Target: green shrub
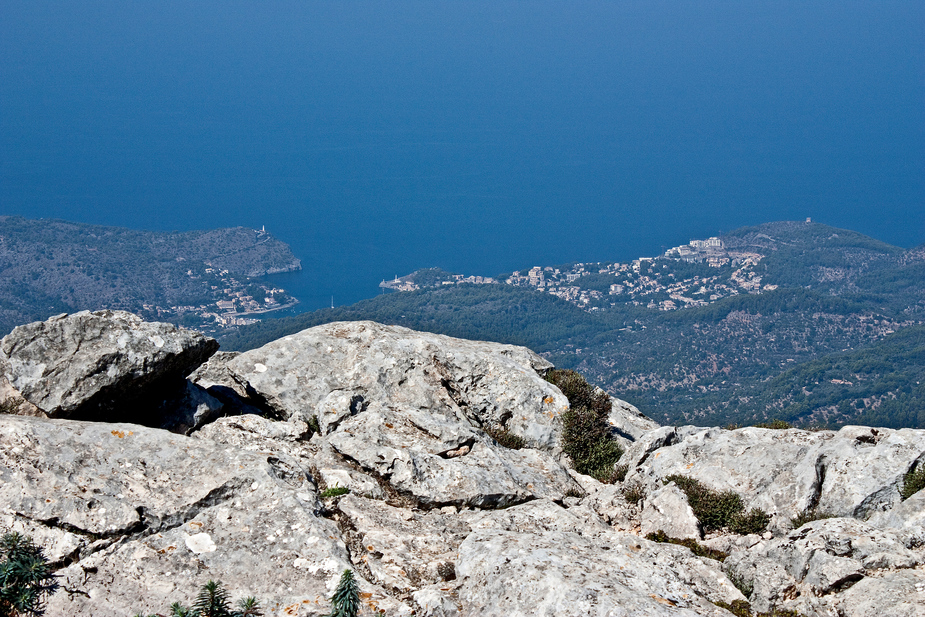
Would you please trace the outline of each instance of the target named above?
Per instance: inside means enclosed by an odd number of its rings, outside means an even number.
[[[570,409],[560,417],[563,425],[562,442],[563,451],[569,456],[576,471],[583,474],[592,476],[602,482],[611,483],[616,482],[615,465],[624,452],[618,443],[611,437],[609,419],[611,408],[610,398],[605,392],[595,389],[579,374],[570,370],[552,370],[547,375],[547,380],[558,387],[569,401]]]
[[[754,424],[753,426],[758,428],[762,428],[780,430],[784,430],[788,429],[793,428],[791,424],[785,421],[777,419],[770,420],[772,421]]]
[[[689,503],[703,530],[707,532],[728,528],[732,532],[742,534],[759,533],[765,529],[770,520],[770,516],[762,510],[755,508],[746,513],[740,496],[731,491],[718,492],[708,488],[696,479],[680,475],[672,475],[665,478],[665,483],[674,482],[686,494]]]
[[[360,605],[359,588],[351,570],[347,569],[343,573],[331,600],[332,604],[332,609],[328,617],[356,617],[359,611]]]
[[[617,482],[623,482],[628,472],[628,465],[617,465],[614,469],[612,477],[614,480],[610,483]]]
[[[486,433],[502,446],[511,449],[517,450],[526,446],[525,440],[521,437],[512,433],[508,430],[500,426],[489,426],[484,429]]]
[[[909,470],[904,476],[902,489],[900,491],[902,501],[906,500],[914,494],[925,488],[925,465],[917,465]]]
[[[316,415],[313,415],[308,418],[307,424],[310,430],[312,435],[321,433],[320,423]]]
[[[342,496],[349,493],[350,489],[346,487],[335,486],[335,487],[324,489],[321,493],[321,498],[324,499]]]
[[[804,510],[804,511],[791,519],[791,525],[793,529],[797,529],[808,523],[816,520],[820,520],[832,518],[836,515],[830,513],[819,511],[814,508]]]
[[[681,539],[668,536],[664,531],[660,530],[646,536],[647,539],[655,542],[668,543],[684,546],[691,550],[695,555],[716,560],[721,562],[725,560],[728,554],[724,552],[704,546],[693,539]]]
[[[191,608],[185,607],[178,602],[173,603],[170,608],[170,617],[259,617],[263,615],[261,608],[255,598],[250,597],[239,600],[238,605],[238,610],[233,610],[230,605],[227,592],[220,582],[209,580],[201,589]],[[147,617],[162,617],[158,613]],[[136,617],[142,617],[139,613]]]
[[[740,600],[736,600],[731,605],[721,601],[713,603],[719,607],[725,609],[737,617],[753,617],[750,604],[748,602]]]
[[[0,592],[0,615],[7,617],[44,614],[46,600],[59,588],[41,548],[33,543],[31,538],[11,531],[0,538]]]
[[[626,501],[637,505],[645,499],[646,495],[643,485],[638,483],[636,483],[623,487],[621,490],[622,495]]]
[[[728,524],[729,530],[740,535],[757,534],[763,532],[771,520],[771,516],[762,510],[757,508],[753,508],[746,513],[738,513],[734,514]]]

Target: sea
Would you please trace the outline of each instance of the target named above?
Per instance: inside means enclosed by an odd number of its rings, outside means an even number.
[[[182,230],[234,226],[263,227],[291,246],[304,270],[272,279],[299,297],[302,311],[350,303],[379,294],[379,282],[426,267],[490,276],[538,265],[625,260],[658,254],[668,247],[766,221],[811,219],[909,248],[925,241],[925,3],[918,1],[551,1],[234,1],[161,2],[4,0],[0,5],[0,213],[147,229]]]

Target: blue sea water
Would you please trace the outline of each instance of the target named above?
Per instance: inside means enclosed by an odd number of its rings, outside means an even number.
[[[291,245],[306,270],[278,278],[301,298],[305,310],[375,296],[380,280],[428,266],[487,276],[540,264],[629,259],[697,238],[764,221],[811,218],[904,246],[925,243],[925,3],[917,1],[550,1],[219,1],[137,3],[91,0],[76,3],[6,0],[0,6],[0,213],[163,230],[243,225],[268,230]]]

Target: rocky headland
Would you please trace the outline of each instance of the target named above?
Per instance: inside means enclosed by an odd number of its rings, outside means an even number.
[[[573,403],[546,378],[552,365],[526,348],[458,339],[369,322],[340,322],[312,328],[241,354],[218,352],[215,341],[199,334],[113,310],[66,314],[15,328],[0,344],[0,529],[25,533],[43,547],[62,588],[48,600],[47,616],[125,616],[164,612],[174,600],[188,604],[206,580],[222,581],[232,597],[257,596],[267,615],[320,616],[331,611],[330,599],[343,570],[353,570],[359,582],[364,615],[470,616],[793,615],[844,617],[925,615],[925,491],[912,491],[909,482],[925,465],[925,431],[851,426],[834,431],[659,426],[622,400],[609,401],[610,436],[624,451],[606,484],[578,472],[563,446],[563,419]]]

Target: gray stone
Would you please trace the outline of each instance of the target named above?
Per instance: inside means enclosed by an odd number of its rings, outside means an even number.
[[[155,417],[159,419],[159,428],[186,435],[220,417],[225,411],[225,406],[221,401],[212,396],[203,388],[187,380],[183,382],[183,387],[173,390],[167,390],[167,397],[155,403]]]
[[[548,531],[529,533],[480,529],[470,534],[460,547],[456,571],[459,578],[458,598],[466,616],[497,616],[602,617],[614,615],[675,616],[711,615],[728,617],[728,613],[712,602],[730,602],[745,599],[720,570],[720,563],[694,557],[688,549],[674,545],[658,544],[630,535],[613,532],[589,537],[570,532]]]
[[[454,580],[457,548],[470,531],[469,526],[457,516],[436,511],[426,513],[388,506],[380,502],[348,494],[339,500],[337,507],[342,526],[350,530],[347,534],[348,545],[353,553],[353,562],[364,564],[369,570],[371,580],[388,589],[406,594],[427,586]]]
[[[145,322],[131,313],[107,310],[55,316],[45,321],[18,326],[0,342],[0,354],[4,359],[5,377],[24,398],[50,417],[69,417],[77,419],[132,421],[157,424],[159,420],[143,417],[149,410],[149,398],[162,398],[165,387],[180,389],[185,387],[184,378],[217,350],[219,343],[197,332],[181,329],[170,324]]]
[[[889,596],[900,594],[908,597],[910,591],[904,578],[896,579],[897,587],[889,588],[885,574],[900,569],[918,568],[925,563],[925,552],[919,547],[909,548],[900,536],[889,530],[877,529],[859,520],[848,518],[835,518],[810,522],[784,536],[732,553],[724,563],[737,576],[755,585],[750,600],[756,611],[769,611],[775,607],[810,614],[842,615],[840,607],[847,606],[846,598],[856,596],[856,592],[846,597],[846,591],[872,575],[880,581],[877,585],[864,587],[878,588],[885,606],[896,601]]]
[[[272,601],[271,608],[300,607],[318,614],[325,610],[342,571],[352,565],[336,524],[316,515],[317,503],[313,485],[295,462],[136,425],[91,423],[0,415],[0,516],[58,537],[55,553],[69,556],[74,562],[58,572],[62,586],[75,592],[54,594],[47,615],[125,615],[165,611],[172,601],[190,602],[202,584],[210,579],[222,581],[233,597],[252,595]],[[368,606],[376,605],[399,614],[409,614],[411,608],[364,581],[359,581]],[[60,532],[83,537],[75,540]]]
[[[463,511],[459,516],[473,530],[492,530],[525,533],[534,533],[542,531],[559,531],[591,536],[612,531],[606,524],[589,509],[581,506],[566,509],[547,499],[540,499],[500,510]]]
[[[833,515],[867,518],[879,511],[889,510],[900,502],[899,489],[903,475],[913,462],[925,453],[925,431],[909,429],[898,430],[846,427],[837,432],[746,428],[735,430],[687,427],[665,427],[646,433],[621,459],[631,464],[626,482],[641,482],[651,488],[657,487],[661,479],[673,474],[688,475],[719,491],[731,490],[741,495],[747,508],[758,507],[773,515],[772,527],[781,532],[789,528],[790,519],[807,510],[813,509]]]
[[[347,418],[326,439],[339,454],[357,463],[364,469],[380,477],[401,494],[406,495],[422,506],[435,507],[447,505],[489,507],[503,506],[539,497],[562,498],[574,484],[564,467],[546,453],[532,449],[511,450],[498,445],[445,408],[425,410],[399,410],[371,405],[361,412]]]
[[[690,506],[687,496],[672,482],[647,496],[641,516],[641,525],[640,534],[646,536],[651,533],[661,531],[674,538],[700,540],[702,536],[698,520]]]
[[[658,423],[641,413],[636,407],[629,403],[611,396],[610,400],[612,405],[609,420],[614,437],[618,438],[625,447],[641,438],[645,434],[660,427]]]
[[[412,597],[418,609],[414,615],[422,617],[456,617],[461,614],[457,602],[453,599],[452,589],[444,584],[424,587],[420,590],[413,593]]]
[[[341,487],[349,489],[353,493],[382,500],[385,496],[377,480],[358,469],[357,465],[346,461],[335,453],[326,441],[316,435],[310,439],[311,430],[305,422],[296,420],[286,422],[274,421],[255,415],[241,415],[221,418],[198,431],[193,436],[200,439],[206,439],[252,451],[294,458],[313,476],[313,480],[323,488]]]
[[[560,427],[556,419],[569,405],[559,390],[541,378],[537,372],[551,368],[550,364],[526,348],[487,342],[470,341],[369,322],[339,322],[311,328],[234,357],[226,365],[237,382],[284,418],[294,417],[305,420],[316,415],[325,433],[332,432],[344,418],[372,403],[404,410],[426,410],[459,416],[478,428],[503,428],[524,439],[529,446],[558,453]]]
[[[226,409],[226,414],[233,415],[253,414],[257,415],[267,413],[268,409],[259,407],[259,401],[255,401],[247,391],[245,385],[238,382],[227,367],[227,362],[238,356],[240,352],[228,352],[218,351],[188,376],[189,381],[204,389],[212,396],[222,402]]]

